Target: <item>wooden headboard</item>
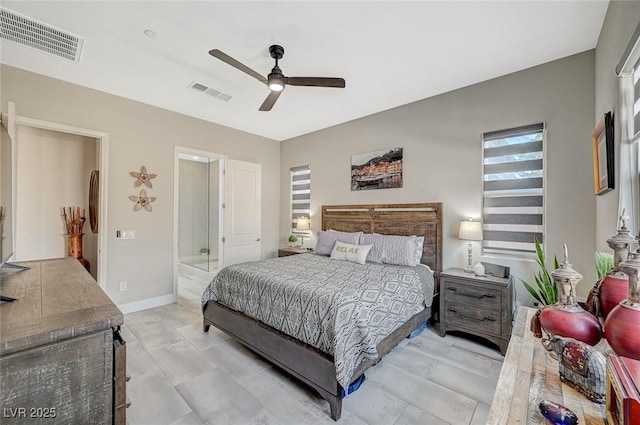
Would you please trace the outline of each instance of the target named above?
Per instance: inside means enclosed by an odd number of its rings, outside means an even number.
[[[425,237],[421,262],[429,266],[435,273],[436,283],[442,270],[442,203],[417,203],[413,204],[380,204],[358,205],[331,205],[322,207],[322,230],[334,229],[338,231],[372,233],[392,235],[416,235]]]

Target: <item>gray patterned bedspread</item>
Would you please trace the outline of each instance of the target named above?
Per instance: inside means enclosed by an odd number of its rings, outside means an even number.
[[[336,367],[337,381],[345,388],[349,385],[355,368],[365,359],[374,359],[378,356],[376,347],[378,343],[426,306],[431,306],[433,295],[433,275],[426,266],[409,267],[369,263],[362,265],[310,253],[224,267],[214,278],[202,295],[203,312],[208,300],[213,300],[262,322],[333,356]]]

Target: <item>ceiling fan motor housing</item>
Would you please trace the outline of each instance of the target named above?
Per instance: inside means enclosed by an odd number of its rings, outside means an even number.
[[[282,46],[276,45],[271,45],[269,48],[270,56],[277,61],[278,60],[282,58],[284,54],[284,49]]]

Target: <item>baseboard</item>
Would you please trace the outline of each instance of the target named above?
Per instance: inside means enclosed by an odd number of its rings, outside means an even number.
[[[171,304],[177,301],[177,296],[172,294],[156,297],[142,300],[129,303],[121,304],[117,305],[123,314],[126,314],[144,310],[161,306]]]

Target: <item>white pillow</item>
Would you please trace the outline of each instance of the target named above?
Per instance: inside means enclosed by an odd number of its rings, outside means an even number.
[[[359,239],[362,232],[349,232],[327,231],[319,231],[317,235],[317,242],[315,250],[317,254],[326,255],[330,255],[334,247],[336,241],[353,244],[358,244]]]
[[[355,245],[342,242],[336,241],[330,256],[331,260],[332,259],[344,260],[361,264],[365,264],[367,256],[372,245]]]
[[[407,266],[415,266],[419,264],[422,256],[424,237],[420,237],[413,235],[409,236],[391,235],[369,234],[363,234],[360,238],[360,243],[373,245],[368,260],[371,262]]]

